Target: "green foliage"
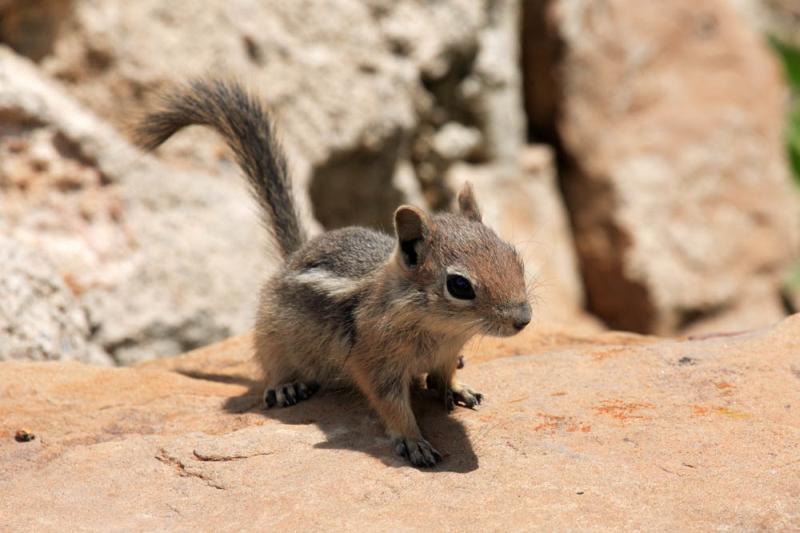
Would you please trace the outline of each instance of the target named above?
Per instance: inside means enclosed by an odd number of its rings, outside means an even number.
[[[796,183],[800,186],[800,50],[773,38],[771,42],[782,61],[786,72],[786,76],[791,88],[792,96],[788,117],[787,132],[787,142],[790,162]],[[800,260],[793,265],[785,284],[785,289],[792,294],[800,294]]]
[[[786,285],[787,288],[794,293],[800,293],[800,263],[795,263],[795,264],[787,280]]]
[[[788,133],[787,133],[790,164],[791,164],[796,182],[800,185],[800,102],[796,98],[789,113]]]
[[[792,88],[796,91],[800,90],[800,50],[788,45],[777,39],[773,38],[771,41],[773,48],[776,50],[782,61],[786,70],[788,80]]]
[[[789,113],[787,131],[787,141],[790,161],[796,182],[800,186],[800,50],[773,38],[771,42],[781,59],[792,91],[792,101]]]

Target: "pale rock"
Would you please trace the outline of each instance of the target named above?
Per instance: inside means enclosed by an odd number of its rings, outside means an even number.
[[[755,28],[796,48],[800,48],[800,5],[794,0],[729,0]]]
[[[238,180],[224,181],[203,173],[172,170],[132,147],[109,126],[79,106],[61,87],[41,74],[32,63],[0,47],[0,117],[3,123],[0,138],[0,228],[24,244],[36,248],[58,267],[88,317],[88,327],[77,331],[112,355],[117,363],[130,363],[140,358],[175,354],[245,330],[251,323],[255,306],[255,289],[276,263],[267,255],[268,245],[245,187]]]
[[[451,122],[444,125],[435,135],[433,139],[433,148],[440,157],[446,160],[453,160],[464,159],[472,153],[476,149],[480,142],[481,136],[480,132],[474,128],[469,128],[454,122]]]
[[[411,148],[421,137],[424,146],[443,124],[453,122],[480,132],[478,152],[485,161],[513,162],[525,136],[518,76],[518,5],[514,1],[452,0],[432,3],[376,0],[316,0],[308,2],[211,0],[200,10],[189,0],[174,1],[72,0],[70,11],[41,61],[42,69],[63,82],[76,99],[115,125],[126,126],[167,85],[205,74],[239,77],[265,99],[279,123],[304,210],[324,227],[332,228],[356,223],[391,229],[391,213],[398,204],[420,196],[408,187],[400,167],[413,168],[434,208],[452,193],[443,186],[445,168],[433,152],[412,153]],[[186,168],[201,168],[229,179],[236,173],[218,137],[208,132],[187,131],[169,142],[158,154]],[[431,167],[432,184],[423,177]]]
[[[554,3],[554,24],[563,45],[563,58],[559,68],[561,91],[559,130],[567,164],[561,179],[572,221],[590,309],[611,326],[638,331],[667,333],[687,329],[707,318],[746,308],[754,287],[777,303],[782,278],[797,252],[799,220],[797,195],[789,178],[783,133],[786,93],[778,66],[761,38],[743,21],[726,0],[711,0],[700,5],[691,0],[669,0],[656,9],[636,9],[640,2],[617,0],[599,3],[563,0]],[[768,324],[783,314],[775,305],[749,326]]]
[[[36,361],[73,360],[102,365],[111,365],[112,358],[101,349],[87,340],[90,335],[90,325],[86,312],[54,266],[40,254],[19,242],[0,235],[0,361],[11,360],[32,360]]]

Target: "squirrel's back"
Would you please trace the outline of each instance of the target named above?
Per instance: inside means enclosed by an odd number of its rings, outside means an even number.
[[[289,258],[287,267],[293,270],[304,271],[315,269],[327,272],[334,276],[358,279],[362,278],[384,264],[390,257],[394,248],[394,240],[388,234],[361,227],[348,227],[331,231],[317,237],[308,242]]]

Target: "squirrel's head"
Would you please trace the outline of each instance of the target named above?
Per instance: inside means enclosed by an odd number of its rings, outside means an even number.
[[[521,258],[513,246],[499,238],[494,231],[484,225],[471,185],[467,182],[458,195],[459,214],[443,214],[431,215],[413,206],[401,206],[395,211],[394,220],[398,243],[394,259],[408,282],[419,294],[425,313],[425,324],[433,329],[450,332],[481,333],[497,336],[511,336],[525,328],[531,319],[531,309],[526,288],[524,268]]]

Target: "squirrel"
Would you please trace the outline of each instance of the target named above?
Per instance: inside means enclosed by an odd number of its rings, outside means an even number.
[[[261,289],[254,334],[255,354],[264,375],[263,403],[266,408],[289,406],[308,398],[322,387],[354,387],[363,393],[384,422],[393,451],[418,467],[433,467],[443,456],[422,436],[411,407],[410,387],[421,379],[440,393],[448,412],[457,404],[473,409],[484,397],[455,378],[462,348],[473,335],[512,336],[525,328],[532,319],[522,260],[516,249],[484,224],[471,184],[465,183],[458,196],[459,213],[433,213],[405,204],[394,211],[394,236],[364,227],[349,227],[329,231],[310,239],[301,225],[285,157],[274,133],[274,125],[263,104],[238,83],[216,79],[198,79],[162,95],[161,105],[146,115],[136,130],[139,145],[152,151],[185,126],[204,125],[216,130],[228,143],[261,209],[264,225],[276,242],[284,263]]]

